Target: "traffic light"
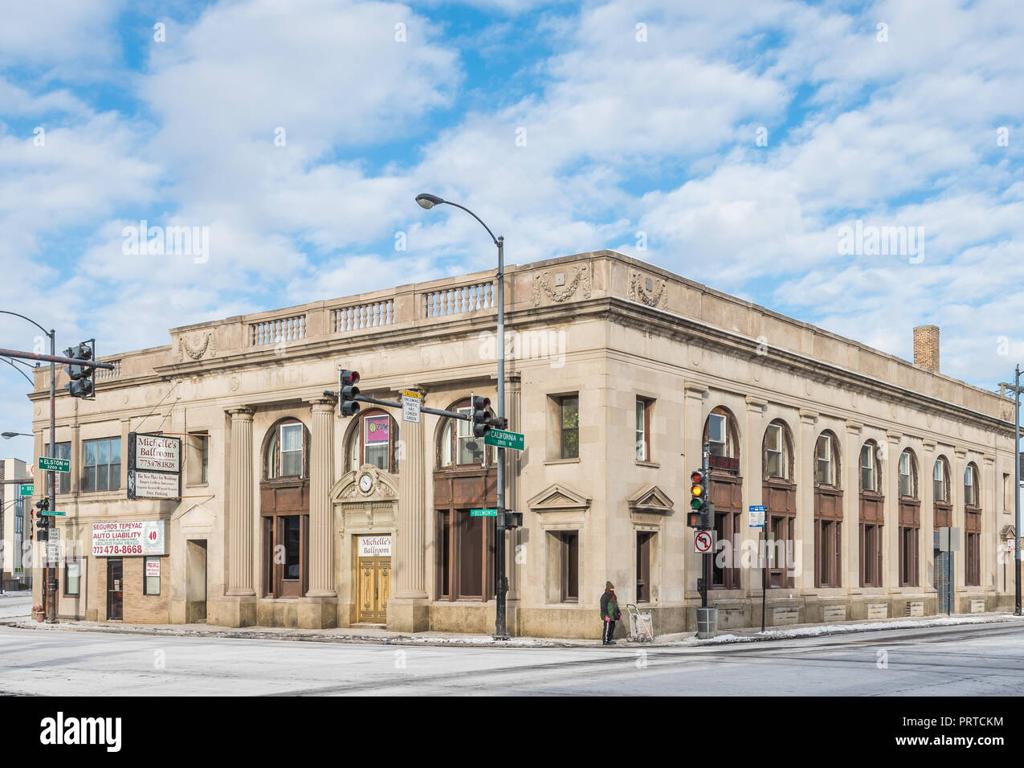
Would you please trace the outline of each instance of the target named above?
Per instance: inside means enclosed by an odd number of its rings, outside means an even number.
[[[94,399],[95,388],[94,383],[94,376],[95,368],[89,366],[68,364],[66,368],[70,380],[67,386],[69,394],[72,398]],[[93,360],[95,356],[95,340],[88,340],[80,343],[74,347],[68,348],[65,352],[66,357],[82,360]]]
[[[49,499],[45,497],[34,505],[39,511],[35,522],[37,530],[35,539],[38,541],[48,541],[49,518],[40,514],[45,510],[49,510]]]
[[[341,369],[339,376],[339,390],[338,394],[339,402],[339,409],[342,416],[347,417],[355,415],[360,409],[360,404],[355,399],[360,392],[359,388],[355,385],[360,381],[360,376],[358,372],[345,369]]]
[[[691,475],[691,497],[690,506],[691,510],[687,516],[687,523],[690,528],[702,528],[703,516],[703,511],[706,504],[706,492],[703,473],[700,471],[694,471]]]
[[[472,396],[471,400],[473,433],[475,437],[480,438],[484,437],[491,428],[490,421],[493,415],[489,412],[490,404],[490,399],[480,396]]]

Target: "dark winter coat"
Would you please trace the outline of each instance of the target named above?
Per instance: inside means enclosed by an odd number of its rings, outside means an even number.
[[[614,591],[607,590],[602,594],[600,602],[601,616],[602,620],[609,618],[613,621],[617,621],[621,619],[621,612],[618,607],[617,598]]]

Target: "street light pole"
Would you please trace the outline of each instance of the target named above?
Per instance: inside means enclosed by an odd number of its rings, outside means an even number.
[[[490,236],[497,249],[498,260],[497,281],[497,417],[505,419],[505,317],[504,294],[504,236],[496,237],[489,227],[471,210],[457,203],[445,200],[435,195],[424,193],[416,196],[416,201],[425,211],[443,203],[465,211],[480,223]],[[505,543],[506,533],[505,498],[505,447],[498,446],[497,451],[496,532],[497,542],[495,558],[496,575],[495,592],[496,602],[495,639],[504,640],[508,638],[506,611],[506,599],[508,588],[506,573]]]
[[[1015,399],[1013,444],[1014,448],[1014,477],[1015,527],[1014,556],[1015,571],[1014,575],[1015,585],[1015,615],[1022,616],[1021,548],[1022,511],[1021,507],[1019,431],[1020,419],[1021,369],[1018,363],[1015,369]]]
[[[43,577],[44,581],[41,592],[43,601],[43,608],[47,623],[56,623],[56,593],[55,584],[51,582],[48,555],[43,570]],[[55,435],[55,425],[56,367],[55,362],[50,360],[50,382],[49,405],[50,417],[48,457],[56,458]],[[49,337],[50,345],[50,357],[55,356],[55,329],[46,330],[43,326],[26,316],[12,311],[0,310],[0,314],[6,314],[18,317],[33,324]],[[49,507],[51,511],[56,509],[56,478],[54,470],[48,470],[47,477],[50,485],[49,502]],[[57,528],[54,520],[48,526],[48,530]]]

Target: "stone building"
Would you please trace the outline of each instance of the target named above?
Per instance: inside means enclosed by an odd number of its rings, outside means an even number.
[[[916,331],[915,365],[611,251],[598,251],[509,268],[506,276],[509,428],[525,434],[525,452],[509,451],[507,506],[523,513],[524,525],[505,541],[510,569],[509,628],[519,635],[598,637],[598,599],[607,579],[616,584],[621,601],[651,609],[658,633],[694,629],[700,563],[686,519],[690,477],[708,443],[718,539],[727,542],[712,572],[711,598],[724,628],[760,624],[762,571],[751,547],[759,532],[748,527],[750,505],[767,505],[768,536],[778,542],[768,565],[768,624],[935,614],[946,575],[952,575],[954,611],[990,611],[1008,606],[1014,583],[1002,538],[1012,521],[1012,402],[939,373],[938,328]],[[419,389],[432,408],[465,409],[472,393],[495,398],[494,273],[479,273],[171,329],[169,345],[105,357],[116,369],[99,373],[96,400],[58,399],[57,442],[74,469],[58,498],[65,555],[60,570],[59,614],[90,620],[324,627],[382,623],[394,629],[487,632],[494,628],[494,520],[469,516],[469,509],[495,505],[495,455],[459,421],[424,415],[420,423],[404,422],[400,413],[365,406],[356,417],[341,418],[325,390],[336,389],[339,368],[358,370],[364,394],[393,399],[402,389]],[[128,455],[147,434],[180,439],[180,475],[159,478],[174,498],[129,498]],[[44,450],[46,383],[39,373],[34,394],[37,456]],[[932,534],[943,526],[960,530],[960,551],[936,558]]]

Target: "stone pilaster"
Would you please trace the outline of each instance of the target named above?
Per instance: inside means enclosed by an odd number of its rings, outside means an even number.
[[[899,551],[900,541],[899,515],[900,511],[899,478],[899,461],[902,450],[901,443],[903,435],[895,432],[887,432],[886,437],[884,461],[882,463],[884,501],[883,554],[883,585],[890,595],[900,593]]]
[[[842,570],[842,584],[849,594],[857,595],[862,594],[860,575],[860,550],[859,541],[860,519],[860,486],[859,469],[860,453],[863,442],[862,435],[862,424],[848,420],[845,425],[845,440],[840,462],[840,470],[842,474],[843,501],[842,552],[841,566]]]
[[[394,548],[395,560],[396,591],[387,608],[388,628],[395,631],[410,632],[425,631],[429,625],[428,595],[426,589],[426,485],[428,478],[426,459],[429,449],[425,440],[425,414],[421,414],[419,423],[401,422],[401,457],[398,483],[399,487],[398,522]]]
[[[819,432],[817,428],[818,414],[812,411],[802,410],[798,413],[800,419],[799,434],[795,437],[793,478],[797,483],[797,511],[795,539],[799,542],[799,555],[801,566],[801,573],[794,584],[808,592],[815,592],[815,520],[814,511],[815,491],[815,449]]]
[[[218,616],[216,622],[230,626],[243,626],[256,623],[256,613],[254,579],[254,507],[253,446],[253,409],[243,408],[230,409],[231,427],[230,465],[227,534],[228,572],[227,600],[222,612],[217,610]]]
[[[517,561],[517,547],[520,541],[523,528],[511,530],[507,536],[506,562],[509,581],[509,590],[507,596],[507,626],[511,634],[518,635],[518,611],[520,600],[521,567]],[[507,468],[506,477],[506,509],[524,513],[521,503],[521,456],[519,451],[506,451]],[[522,431],[521,406],[522,397],[521,380],[518,375],[511,375],[508,380],[506,394],[506,415],[509,420],[509,430]]]
[[[743,505],[741,512],[740,534],[744,539],[751,538],[758,539],[761,535],[761,530],[749,528],[749,504],[767,504],[768,500],[763,497],[763,482],[762,451],[765,432],[768,423],[767,416],[767,401],[753,396],[746,396],[745,403],[744,425],[740,433],[743,437],[743,442],[739,448],[743,481]],[[741,586],[746,596],[762,595],[762,570],[758,568],[742,568],[740,572]],[[759,624],[761,604],[757,601],[756,608],[752,606],[752,611],[756,610],[757,616],[751,615],[751,624]],[[765,524],[770,524],[770,511]]]
[[[299,607],[298,618],[300,627],[324,628],[337,626],[337,606],[334,573],[334,533],[330,494],[333,478],[335,400],[319,398],[311,401],[311,444],[309,468],[310,492],[309,553],[310,557],[309,588]]]

